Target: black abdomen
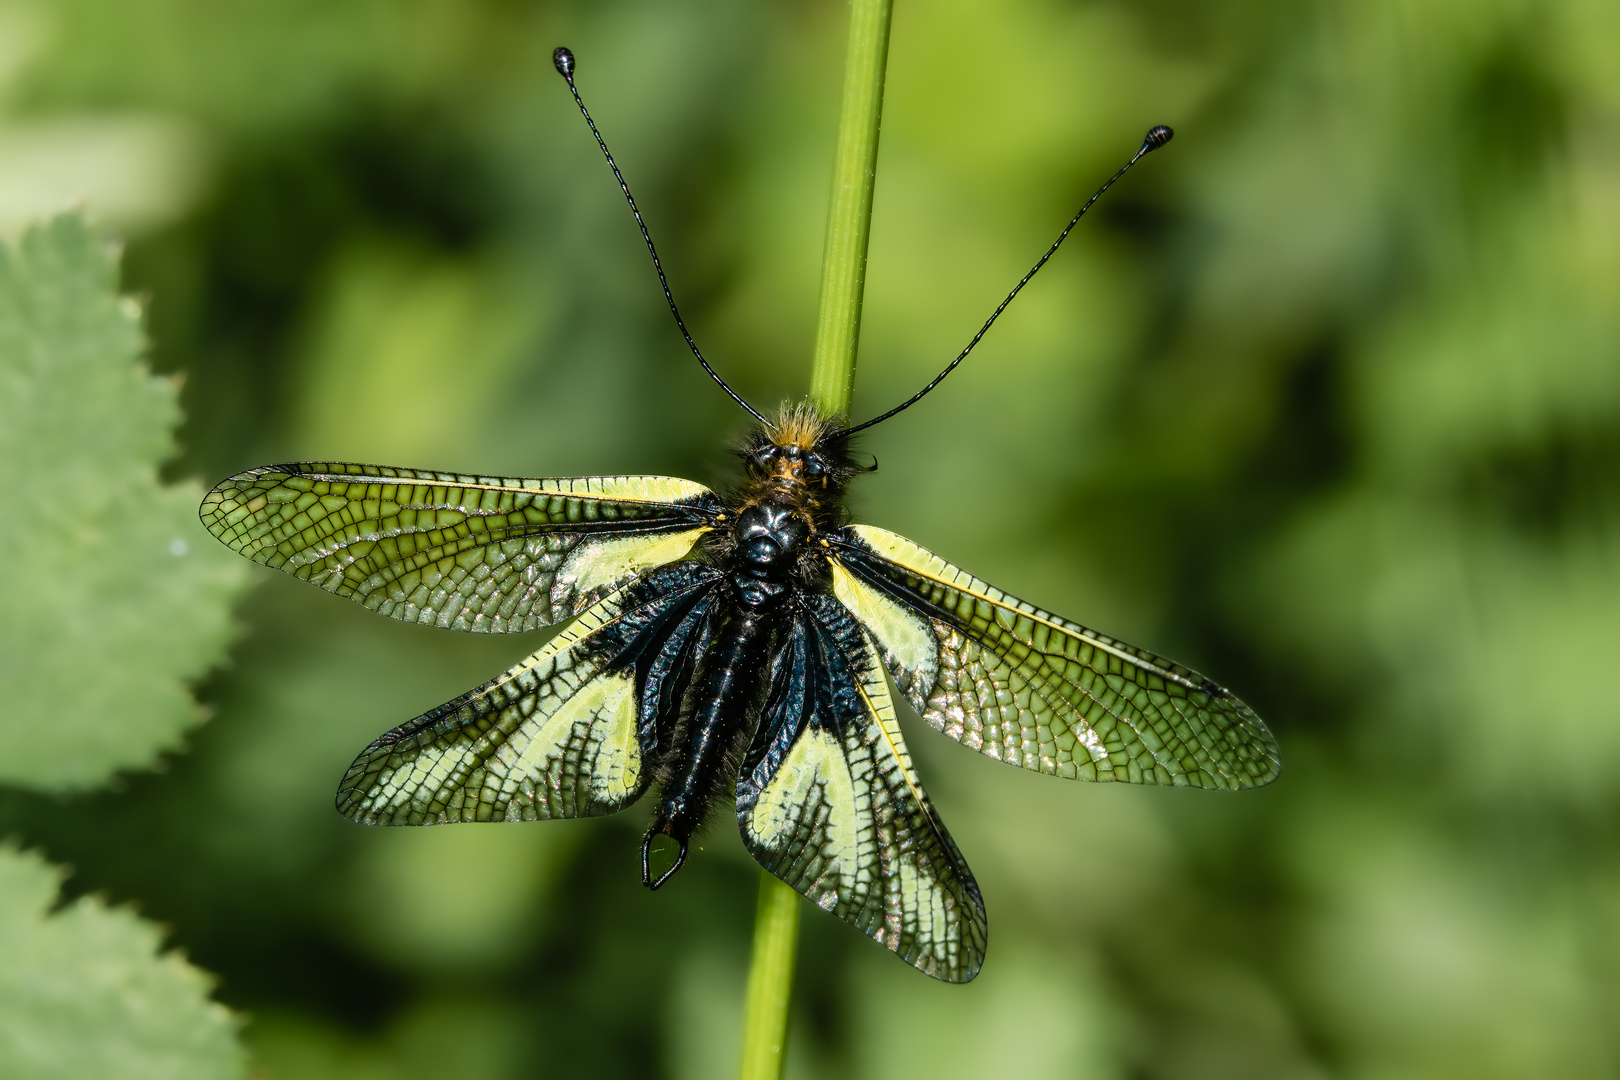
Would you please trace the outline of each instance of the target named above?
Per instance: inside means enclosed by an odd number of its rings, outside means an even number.
[[[751,734],[771,632],[768,614],[737,608],[721,633],[696,689],[692,710],[680,725],[663,766],[663,778],[656,817],[643,843],[644,882],[652,889],[659,886],[682,864],[690,837],[703,822],[712,803],[732,785],[740,749]],[[649,864],[651,840],[658,835],[669,835],[681,848],[675,864],[654,881]]]
[[[643,880],[651,889],[662,885],[684,862],[690,837],[702,823],[715,800],[732,789],[742,750],[753,733],[778,611],[793,590],[793,574],[808,532],[806,523],[785,505],[766,503],[753,505],[738,515],[731,555],[724,570],[729,586],[728,615],[693,689],[689,710],[678,721],[660,770],[662,775],[657,813],[643,843]],[[671,837],[681,848],[673,866],[654,879],[650,864],[651,843],[658,834]]]

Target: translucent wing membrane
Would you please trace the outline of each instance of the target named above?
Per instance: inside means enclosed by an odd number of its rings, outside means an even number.
[[[337,797],[338,811],[363,824],[397,825],[569,818],[609,814],[627,806],[646,790],[657,752],[658,710],[678,698],[686,643],[700,632],[720,572],[701,564],[684,563],[654,571],[624,591],[597,603],[547,645],[496,679],[386,734],[362,752],[345,775]]]
[[[651,568],[684,557],[720,509],[714,495],[701,485],[680,479],[646,476],[539,479],[492,478],[349,464],[288,464],[255,469],[230,477],[207,494],[199,512],[204,525],[225,544],[257,562],[280,569],[397,619],[472,631],[522,631],[562,621]]]
[[[1234,695],[1189,669],[1067,621],[1004,594],[899,535],[857,524],[836,535],[832,564],[834,594],[869,630],[899,688],[933,727],[985,755],[1032,770],[1081,779],[1233,789],[1263,785],[1277,776],[1279,761],[1274,739],[1257,716]]]
[[[881,666],[861,627],[830,597],[811,595],[789,623],[773,669],[768,700],[737,780],[737,814],[745,845],[764,867],[809,899],[852,924],[930,976],[965,983],[977,974],[986,949],[987,927],[982,900],[968,868],[920,786],[902,740]]]

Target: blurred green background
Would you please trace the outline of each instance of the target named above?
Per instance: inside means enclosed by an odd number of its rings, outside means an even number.
[[[1598,1077],[1620,1072],[1620,662],[1620,35],[1613,0],[900,0],[895,13],[855,414],[864,418],[910,393],[958,349],[1081,200],[1161,121],[1178,135],[1110,195],[956,376],[863,443],[882,464],[853,494],[858,518],[904,533],[1010,592],[1198,668],[1243,695],[1278,732],[1286,767],[1275,786],[1242,795],[1074,784],[1012,770],[908,726],[919,771],[982,884],[993,931],[984,973],[966,989],[932,983],[829,917],[805,911],[788,1073],[792,1077]],[[495,474],[654,472],[722,481],[742,415],[700,375],[669,323],[632,222],[549,61],[559,42],[579,54],[581,86],[637,191],[693,330],[720,370],[756,403],[796,397],[806,389],[846,11],[837,0],[775,5],[734,0],[232,0],[9,0],[0,7],[0,231],[80,199],[105,235],[124,239],[124,289],[146,299],[152,367],[184,375],[182,449],[166,474],[204,482],[273,460],[344,459]],[[757,875],[725,819],[670,888],[651,896],[638,882],[639,810],[599,822],[368,831],[332,812],[335,782],[362,745],[531,652],[544,635],[479,638],[403,625],[263,570],[227,663],[196,688],[212,716],[161,767],[79,796],[0,789],[0,833],[74,868],[68,894],[100,894],[160,922],[238,1014],[259,1077],[715,1077],[733,1070]]]

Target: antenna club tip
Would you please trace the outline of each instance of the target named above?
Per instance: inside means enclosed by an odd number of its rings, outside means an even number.
[[[1173,129],[1165,125],[1157,125],[1150,129],[1145,136],[1143,146],[1143,152],[1150,152],[1164,146],[1171,141],[1174,136]]]
[[[553,53],[553,62],[558,72],[566,79],[572,79],[575,66],[575,57],[571,50],[564,46],[558,46]]]

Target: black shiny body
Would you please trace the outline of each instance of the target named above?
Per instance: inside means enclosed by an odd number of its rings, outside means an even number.
[[[701,636],[689,618],[670,628],[653,652],[658,658],[638,675],[644,706],[658,715],[643,715],[644,740],[655,743],[660,782],[655,816],[643,844],[644,880],[655,889],[681,866],[691,836],[701,825],[716,800],[732,793],[743,752],[754,735],[777,647],[800,608],[804,592],[822,592],[825,560],[817,557],[822,535],[843,523],[842,495],[845,483],[855,472],[842,448],[815,445],[823,430],[811,419],[801,418],[806,426],[780,425],[757,432],[744,453],[746,480],[729,496],[700,557],[719,572],[703,601],[705,629]],[[655,878],[650,865],[652,841],[660,834],[672,838],[681,848],[673,866]],[[702,646],[674,639],[706,637]]]
[[[649,885],[655,887],[678,867],[691,836],[702,824],[715,799],[721,796],[734,776],[738,754],[755,726],[757,701],[774,628],[768,614],[732,609],[715,649],[711,652],[685,719],[674,727],[676,734],[662,763],[662,781],[655,819],[647,835],[647,846],[656,835],[668,835],[681,846],[676,866],[655,881],[646,867]]]

